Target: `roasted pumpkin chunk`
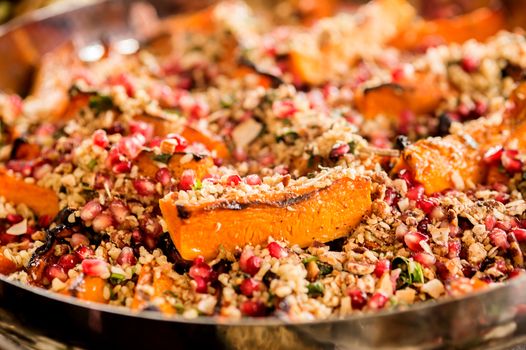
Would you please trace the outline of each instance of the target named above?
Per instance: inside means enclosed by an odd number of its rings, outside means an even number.
[[[167,274],[166,267],[169,266],[158,267],[154,269],[147,265],[142,267],[142,269],[139,275],[136,289],[131,306],[132,309],[137,310],[141,310],[147,307],[151,303],[157,306],[164,314],[175,314],[177,310],[164,299],[174,285],[173,281]]]
[[[22,179],[9,174],[3,170],[0,170],[0,196],[4,197],[8,202],[12,202],[16,204],[24,204],[36,212],[36,214],[40,216],[47,215],[52,218],[56,216],[59,210],[59,201],[56,193],[52,190],[41,187],[31,183],[27,183]]]
[[[200,255],[206,258],[213,258],[221,247],[229,251],[247,244],[264,244],[269,237],[282,240],[305,247],[316,241],[327,242],[347,235],[352,228],[359,223],[363,215],[367,213],[371,205],[371,184],[369,179],[364,177],[340,177],[325,187],[318,187],[316,181],[300,186],[291,186],[283,190],[241,197],[232,196],[201,204],[186,204],[177,202],[177,193],[173,193],[160,200],[160,206],[174,243],[183,258],[193,259]]]

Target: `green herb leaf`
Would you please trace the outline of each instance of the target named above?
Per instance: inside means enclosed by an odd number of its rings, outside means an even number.
[[[302,260],[303,265],[304,264],[308,264],[308,263],[313,261],[317,261],[319,259],[315,256],[311,256],[309,257],[308,257]]]
[[[111,274],[108,280],[112,285],[116,285],[119,284],[124,281],[125,277],[123,274],[117,273],[111,273]]]
[[[97,160],[96,159],[92,159],[92,161],[91,159],[87,166],[90,170],[93,170],[97,164]]]
[[[324,292],[324,288],[322,284],[318,282],[314,282],[316,283],[310,283],[307,285],[308,293],[309,296],[314,297],[322,296]]]
[[[329,274],[332,273],[333,269],[333,267],[329,264],[323,262],[317,261],[317,267],[318,265],[320,275],[324,276]]]
[[[202,183],[198,178],[192,187],[192,190],[196,191],[202,189]]]
[[[162,153],[162,154],[155,155],[151,158],[155,161],[160,162],[166,164],[169,162],[172,156],[171,154]]]
[[[348,143],[350,150],[349,148],[349,153],[356,155],[355,154],[355,153],[357,145],[355,141],[352,141]]]
[[[96,114],[112,109],[114,106],[112,98],[108,96],[104,95],[94,95],[89,98],[89,108],[93,110]]]
[[[276,136],[276,142],[282,142],[288,145],[293,145],[298,138],[299,138],[299,134],[297,132],[293,131],[289,131],[281,135]]]
[[[401,268],[401,273],[397,282],[397,288],[405,287],[413,284],[414,283],[423,283],[424,281],[423,267],[417,262],[408,259],[404,257],[399,257],[394,258],[392,264],[393,269]]]

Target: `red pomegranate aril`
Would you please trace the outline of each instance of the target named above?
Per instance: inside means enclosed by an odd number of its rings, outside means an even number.
[[[156,193],[156,189],[155,184],[151,181],[147,179],[137,179],[133,181],[133,185],[138,194],[142,196],[148,196],[152,195]]]
[[[490,238],[494,245],[500,248],[505,250],[509,248],[510,246],[509,242],[508,241],[506,232],[501,229],[497,228],[494,228],[489,235]]]
[[[226,185],[229,186],[233,187],[236,186],[242,181],[240,176],[238,175],[229,175],[226,181]]]
[[[485,224],[486,230],[491,231],[495,226],[497,221],[494,215],[488,215],[485,220]]]
[[[71,237],[70,244],[74,249],[81,245],[85,246],[89,246],[90,242],[88,238],[85,235],[77,233],[74,233]]]
[[[422,198],[424,194],[424,188],[422,185],[418,184],[411,188],[409,188],[406,195],[408,199],[416,201]]]
[[[16,224],[22,221],[23,219],[23,217],[21,215],[17,214],[7,214],[6,219],[10,224]]]
[[[526,241],[526,229],[520,228],[515,228],[510,232],[514,234],[517,240],[521,242]]]
[[[504,149],[500,146],[495,146],[486,151],[483,157],[484,162],[488,164],[496,164],[500,161],[502,156],[504,152]]]
[[[95,252],[90,247],[86,246],[80,246],[75,249],[75,255],[81,260],[82,260],[93,257],[95,256]]]
[[[131,121],[129,124],[130,130],[130,134],[141,134],[147,140],[153,139],[152,138],[154,134],[154,128],[152,124],[146,122],[138,121]]]
[[[108,265],[106,262],[99,259],[86,259],[82,261],[82,269],[83,273],[89,276],[93,276],[98,277],[102,276],[108,273]]]
[[[405,169],[403,169],[398,175],[399,178],[405,181],[408,187],[413,187],[414,181],[414,180],[410,172]]]
[[[243,271],[253,276],[258,273],[259,270],[261,266],[262,260],[260,257],[256,256],[251,256],[247,261],[246,269],[247,270]]]
[[[63,268],[66,273],[71,269],[73,268],[80,262],[78,257],[74,254],[68,254],[61,256],[57,263]]]
[[[111,188],[112,183],[111,182],[108,175],[100,173],[96,173],[95,176],[95,178],[93,186],[95,190],[104,189],[105,189],[105,187]]]
[[[388,297],[384,294],[380,292],[375,292],[371,297],[368,302],[368,306],[370,309],[377,310],[384,308],[388,300]]]
[[[92,222],[92,228],[97,232],[102,232],[109,228],[109,227],[113,225],[113,219],[111,215],[107,213],[101,213],[94,218]]]
[[[292,117],[298,110],[294,104],[294,102],[290,100],[280,100],[274,102],[272,108],[273,114],[278,118],[282,119],[286,119]]]
[[[272,242],[267,245],[267,249],[269,250],[269,254],[273,257],[278,259],[283,258],[288,256],[288,251],[276,242]]]
[[[6,165],[6,168],[13,171],[21,174],[27,177],[31,175],[33,171],[34,162],[32,161],[20,160],[9,160]]]
[[[253,258],[254,254],[251,248],[247,247],[246,246],[243,250],[239,259],[239,266],[241,270],[242,271],[246,272],[247,268],[248,261],[252,256]]]
[[[448,258],[451,259],[457,258],[460,254],[461,249],[461,245],[460,241],[456,240],[450,240],[448,243]]]
[[[130,161],[121,161],[112,166],[112,170],[114,173],[119,174],[129,173],[131,170],[132,165]]]
[[[436,261],[436,257],[433,255],[427,253],[421,252],[413,254],[413,259],[421,264],[426,267],[430,267],[434,265]]]
[[[240,290],[242,294],[248,297],[252,297],[254,292],[259,290],[260,286],[260,283],[252,278],[247,278],[241,283],[240,288]]]
[[[161,168],[156,172],[155,177],[155,179],[164,186],[170,184],[171,180],[171,174],[168,168]]]
[[[56,278],[63,282],[65,282],[68,278],[68,277],[62,266],[61,266],[57,264],[53,264],[49,266],[48,266],[46,270],[45,274],[49,282]]]
[[[191,190],[194,185],[196,181],[196,174],[194,170],[190,169],[185,169],[181,175],[180,181],[178,186],[180,190],[186,191]]]
[[[523,165],[521,160],[517,159],[518,153],[518,151],[514,150],[506,150],[503,154],[501,160],[502,160],[502,164],[505,170],[510,173],[513,174],[521,172],[522,170]]]
[[[5,233],[0,233],[0,242],[2,245],[6,245],[12,243],[17,242],[19,238],[19,236]]]
[[[139,220],[139,225],[142,231],[147,235],[155,238],[162,234],[162,227],[157,219],[149,215],[145,215]]]
[[[109,140],[105,131],[99,129],[94,132],[92,137],[93,141],[93,144],[104,149],[109,146]]]
[[[423,250],[423,249],[420,243],[423,241],[426,242],[428,239],[428,237],[419,232],[413,232],[408,232],[404,237],[404,241],[408,248],[415,252],[419,252]]]
[[[431,214],[436,207],[437,207],[437,203],[432,199],[426,198],[422,198],[418,200],[417,201],[417,207],[419,208],[427,215]]]
[[[137,260],[135,256],[132,248],[128,247],[123,247],[116,261],[119,265],[124,266],[132,266],[136,264]]]
[[[196,257],[193,262],[193,265],[197,265],[200,264],[205,263],[205,260],[203,256],[200,255]]]
[[[262,302],[251,300],[246,300],[248,301],[244,301],[240,306],[240,309],[243,314],[250,317],[260,317],[265,316],[266,312],[266,307]]]
[[[512,226],[511,222],[507,221],[500,221],[500,220],[496,222],[495,227],[502,230],[507,232],[507,231],[511,230]]]
[[[476,72],[479,68],[480,61],[475,58],[471,56],[464,56],[461,60],[460,64],[463,70],[468,73],[472,73]]]
[[[116,199],[111,202],[109,206],[109,210],[113,218],[117,223],[121,224],[125,222],[126,218],[130,215],[130,211],[128,207],[120,200]]]
[[[50,216],[48,215],[44,215],[40,217],[39,217],[38,221],[38,225],[42,228],[46,228],[50,225],[53,220],[54,219]]]
[[[189,272],[189,276],[193,278],[193,279],[200,278],[208,282],[212,273],[212,268],[207,264],[203,262],[201,263],[195,264],[191,266]]]
[[[122,86],[125,90],[127,95],[130,97],[134,96],[135,92],[135,88],[133,84],[128,75],[127,75],[123,73],[109,78],[108,79],[108,84],[115,86]]]
[[[367,294],[363,291],[359,289],[355,288],[357,289],[349,289],[347,293],[351,299],[351,304],[352,308],[356,310],[360,310],[364,308],[367,303]]]
[[[100,200],[95,199],[83,205],[85,206],[80,210],[80,218],[84,221],[92,221],[95,217],[101,213],[103,208],[102,207],[99,201]]]
[[[380,259],[376,264],[374,272],[375,276],[379,278],[383,276],[385,272],[389,272],[391,267],[391,263],[389,260],[385,259]]]
[[[263,184],[261,179],[258,175],[254,174],[252,174],[245,177],[245,181],[248,185],[255,186]]]
[[[146,141],[145,137],[141,134],[135,134],[131,136],[124,137],[120,140],[118,144],[118,148],[119,152],[126,156],[130,159],[135,159],[141,152]]]
[[[178,134],[168,134],[166,138],[176,140],[178,144],[175,149],[175,152],[183,152],[186,148],[188,145],[188,143],[186,139],[180,135]]]
[[[329,159],[333,161],[337,161],[350,151],[350,146],[347,144],[336,144],[331,150],[329,154]]]
[[[193,278],[196,283],[196,289],[195,289],[197,293],[207,293],[208,290],[207,283],[204,279],[200,277]]]
[[[397,204],[398,200],[398,196],[396,192],[393,188],[389,187],[385,190],[384,200],[389,206],[393,206]]]

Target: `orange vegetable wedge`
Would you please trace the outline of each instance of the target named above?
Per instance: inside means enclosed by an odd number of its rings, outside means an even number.
[[[392,45],[400,49],[407,50],[413,50],[428,46],[430,44],[439,44],[462,43],[471,39],[483,41],[495,34],[499,31],[505,29],[505,21],[504,14],[500,11],[496,11],[485,8],[481,8],[464,15],[449,19],[440,19],[428,21],[421,21],[417,22],[405,31],[399,33],[399,35],[391,41]]]
[[[67,282],[67,287],[60,293],[63,294],[73,296],[82,300],[87,301],[99,303],[107,303],[107,301],[104,297],[104,289],[106,285],[105,280],[99,277],[87,276],[83,276],[73,279],[69,279]]]
[[[349,18],[353,22],[340,27],[341,23],[331,23],[330,21],[342,20],[337,18],[322,20],[301,38],[295,40],[295,44],[290,53],[290,60],[292,73],[303,82],[314,85],[320,85],[338,75],[343,67],[350,67],[359,59],[367,55],[372,50],[379,50],[389,41],[410,24],[415,15],[415,9],[405,0],[375,0],[366,5],[359,8],[354,16]],[[335,42],[324,43],[316,38],[322,27],[329,25],[333,27],[337,26],[342,39]],[[352,40],[352,45],[347,44]]]
[[[4,255],[3,251],[0,251],[0,274],[4,275],[8,275],[12,273],[17,271],[19,269],[16,263],[9,259]]]
[[[208,259],[213,258],[221,247],[229,251],[247,244],[265,244],[270,236],[304,247],[316,241],[327,242],[347,235],[352,228],[357,225],[371,207],[371,184],[369,178],[359,177],[352,178],[342,177],[334,180],[330,185],[323,188],[317,187],[317,182],[310,182],[305,185],[291,186],[283,190],[269,193],[243,196],[233,196],[202,204],[190,204],[186,205],[177,203],[177,193],[171,193],[160,201],[160,207],[173,241],[182,257],[189,260],[201,255]]]
[[[12,202],[16,204],[24,204],[36,212],[36,214],[40,216],[47,215],[52,218],[56,216],[59,210],[59,201],[56,193],[52,190],[48,189],[26,182],[22,179],[9,174],[3,170],[0,170],[0,196],[4,197],[8,202]]]
[[[367,118],[373,118],[380,114],[398,119],[402,112],[409,110],[418,115],[430,113],[436,109],[444,97],[444,93],[440,88],[434,78],[429,75],[418,74],[410,81],[405,81],[398,84],[385,84],[375,87],[366,89],[362,92],[357,93],[355,100],[356,105],[359,111]]]
[[[168,277],[163,269],[165,267],[160,267],[152,269],[149,265],[143,266],[138,279],[132,303],[131,308],[135,310],[141,310],[148,306],[149,303],[155,300],[155,304],[159,309],[162,312],[166,314],[176,314],[176,309],[165,300],[166,294],[174,284],[173,280]]]

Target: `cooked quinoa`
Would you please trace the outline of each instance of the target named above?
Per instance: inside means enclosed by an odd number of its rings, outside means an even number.
[[[15,280],[81,299],[140,310],[153,310],[193,318],[204,315],[231,318],[272,316],[294,320],[326,319],[461,295],[497,285],[524,272],[523,248],[526,241],[525,156],[520,140],[491,146],[480,160],[489,174],[478,182],[455,170],[447,180],[452,184],[433,192],[399,164],[409,148],[424,139],[437,147],[451,136],[475,149],[485,149],[468,131],[503,123],[514,106],[512,97],[526,75],[526,39],[522,34],[502,31],[486,40],[427,47],[423,50],[401,50],[387,42],[398,30],[380,21],[382,31],[362,38],[362,19],[373,17],[380,0],[353,12],[337,14],[306,26],[293,22],[278,25],[263,17],[257,18],[245,2],[227,1],[203,13],[200,20],[172,19],[167,21],[168,38],[162,34],[131,55],[122,55],[109,46],[105,56],[91,63],[78,59],[72,44],[61,47],[44,58],[30,97],[0,94],[0,183],[0,263],[0,272]],[[269,205],[273,197],[286,198],[284,211],[301,212],[301,201],[327,192],[338,182],[361,180],[370,185],[370,198],[358,198],[342,204],[343,215],[370,201],[359,222],[335,238],[333,231],[310,239],[309,244],[296,244],[264,233],[271,226],[280,227],[280,217],[262,223],[258,232],[245,232],[241,225],[235,237],[251,234],[266,239],[228,249],[226,242],[217,246],[212,257],[183,258],[200,247],[183,248],[159,203],[165,201],[176,208],[183,226],[195,207],[205,219],[218,208],[231,211],[231,221],[252,207]],[[360,101],[379,89],[419,89],[427,83],[441,92],[437,103],[427,110],[413,109],[411,100],[397,116],[389,115],[390,99],[371,113]],[[295,70],[289,58],[299,53],[318,55],[337,45],[339,55],[327,57],[319,81],[310,81]],[[293,223],[301,228],[309,235],[311,220]],[[461,148],[452,158],[462,164],[467,156]],[[213,242],[222,225],[218,220],[216,232],[203,232]]]

